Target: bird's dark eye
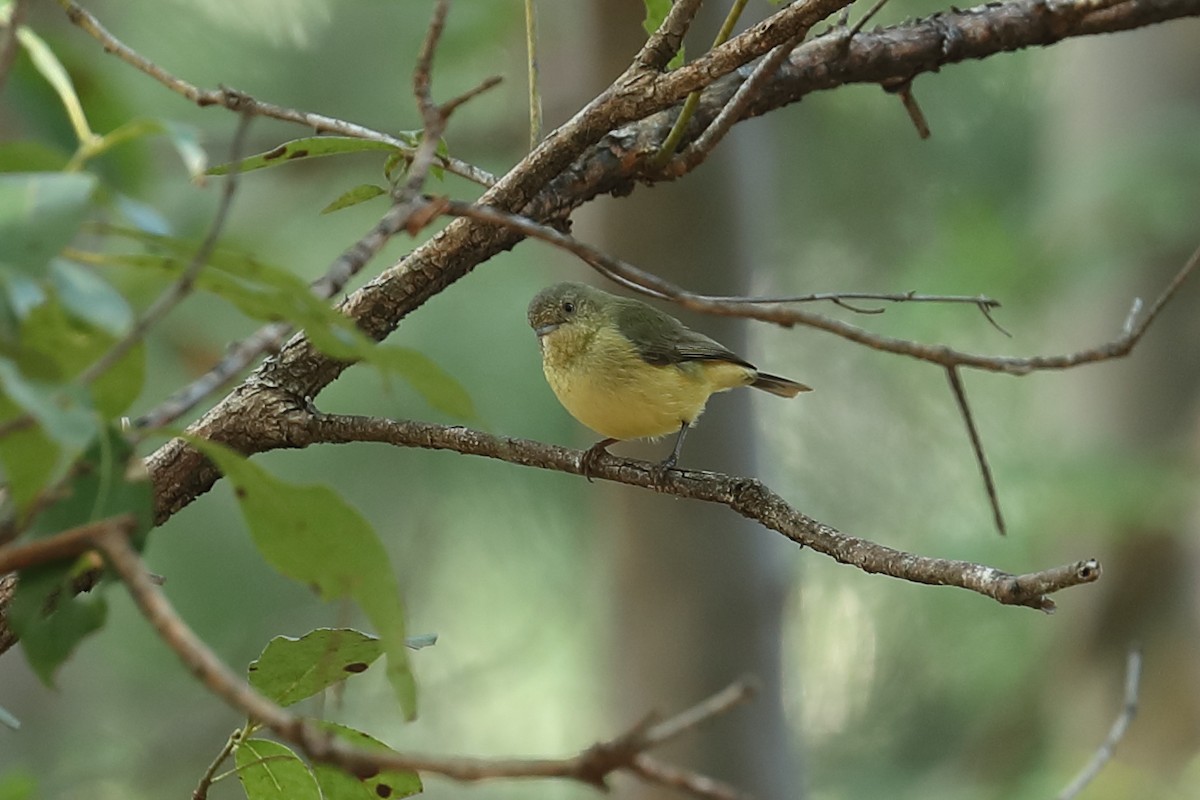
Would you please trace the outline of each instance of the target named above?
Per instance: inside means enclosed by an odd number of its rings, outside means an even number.
[[[567,300],[562,303],[562,309],[565,313],[570,314],[574,313],[575,309],[575,305],[573,301]]]

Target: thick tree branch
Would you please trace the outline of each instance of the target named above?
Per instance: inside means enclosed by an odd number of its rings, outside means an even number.
[[[836,530],[794,509],[784,499],[756,479],[700,471],[672,469],[658,476],[653,464],[606,455],[598,461],[592,476],[632,486],[658,490],[675,496],[724,505],[803,546],[861,570],[922,584],[953,586],[973,591],[1005,604],[1025,606],[1049,612],[1056,607],[1050,595],[1062,589],[1098,580],[1102,568],[1093,558],[1039,572],[1017,575],[972,562],[926,557],[902,551]],[[515,464],[582,475],[581,451],[523,439],[495,436],[463,427],[347,415],[310,414],[301,410],[289,416],[287,438],[291,448],[323,443],[376,442],[399,446],[451,451],[493,458]]]
[[[854,37],[848,45],[831,34],[800,46],[754,99],[746,115],[761,114],[814,92],[846,83],[903,79],[959,61],[1047,43],[1071,36],[1133,28],[1170,18],[1200,14],[1200,0],[1133,0],[1099,12],[1023,0],[915,21]],[[637,179],[650,180],[649,164],[670,127],[670,113],[655,114],[705,82],[694,75],[685,82],[677,76],[687,71],[700,72],[734,52],[748,52],[748,33],[763,53],[797,33],[799,16],[791,16],[790,24],[776,29],[767,21],[683,68],[666,74],[628,73],[556,131],[481,198],[481,203],[524,215],[541,224],[561,225],[575,208],[605,192],[628,192]],[[459,219],[340,305],[368,335],[381,340],[409,313],[489,258],[517,244],[520,234],[506,227]],[[302,337],[293,338],[242,385],[192,427],[194,434],[218,439],[248,454],[287,445],[266,413],[283,412],[316,395],[348,366],[319,353]],[[1132,341],[1121,341],[1101,352],[1045,359],[979,360],[940,346],[928,346],[882,337],[837,321],[823,327],[846,338],[944,364],[948,361],[970,367],[996,368],[1020,374],[1034,368],[1062,368],[1127,353]],[[210,487],[219,476],[195,450],[175,439],[147,460],[156,488],[160,523]],[[741,70],[705,89],[691,132],[696,136],[731,99],[749,70]],[[816,324],[792,308],[786,317],[774,308],[717,309],[693,300],[688,307],[712,313],[736,313],[786,324]],[[795,4],[773,16],[801,14]],[[633,99],[633,85],[641,86],[640,99]]]

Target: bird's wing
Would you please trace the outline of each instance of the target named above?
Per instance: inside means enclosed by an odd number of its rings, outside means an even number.
[[[618,326],[622,332],[633,344],[642,359],[651,364],[660,365],[674,364],[694,360],[713,360],[726,361],[753,369],[753,366],[714,340],[688,328],[672,316],[636,301],[619,304],[616,309]]]

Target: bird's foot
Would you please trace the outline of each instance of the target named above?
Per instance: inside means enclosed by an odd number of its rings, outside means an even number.
[[[659,491],[665,491],[668,484],[668,473],[675,468],[677,458],[674,453],[661,462],[651,465],[650,470],[651,486]]]
[[[582,475],[586,478],[589,483],[593,481],[593,477],[600,465],[600,460],[606,456],[610,455],[607,451],[607,446],[617,441],[609,438],[598,442],[583,453],[580,459],[579,468]]]

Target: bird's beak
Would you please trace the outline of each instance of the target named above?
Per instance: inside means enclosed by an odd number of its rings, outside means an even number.
[[[539,339],[559,328],[561,323],[552,323],[544,325],[535,328],[535,333]]]

